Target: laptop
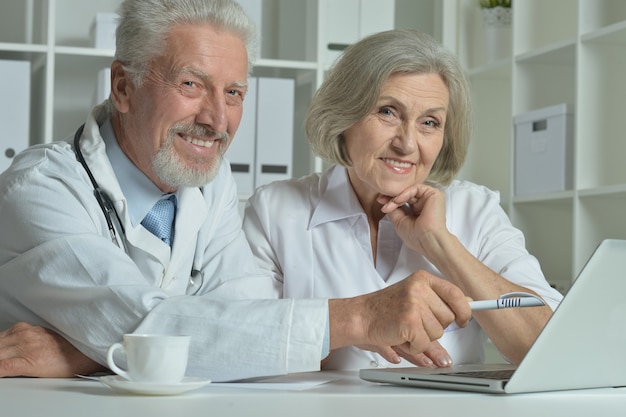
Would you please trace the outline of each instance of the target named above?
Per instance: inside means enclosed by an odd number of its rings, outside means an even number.
[[[358,374],[363,380],[417,387],[495,393],[519,393],[626,386],[626,288],[626,240],[607,239],[600,243],[519,366],[503,364],[458,365],[447,368],[393,368],[361,369]]]

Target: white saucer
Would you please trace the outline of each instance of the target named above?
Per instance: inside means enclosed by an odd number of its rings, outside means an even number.
[[[150,395],[173,395],[200,388],[212,382],[206,378],[190,377],[185,377],[179,384],[154,384],[129,381],[117,375],[102,376],[99,381],[113,389],[137,394]]]

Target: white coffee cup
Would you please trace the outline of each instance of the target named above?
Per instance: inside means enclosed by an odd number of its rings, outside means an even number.
[[[190,336],[178,335],[136,334],[124,334],[122,343],[114,343],[107,351],[107,362],[111,370],[129,381],[145,383],[162,384],[176,384],[181,382],[185,375],[187,364],[190,340]],[[114,361],[114,352],[118,349],[123,350],[126,356],[126,370],[119,368]]]

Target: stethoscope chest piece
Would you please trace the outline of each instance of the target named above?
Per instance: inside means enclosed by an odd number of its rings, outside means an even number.
[[[204,279],[203,275],[198,269],[193,269],[190,276],[186,292],[187,295],[193,295],[197,294],[201,287],[203,283]]]

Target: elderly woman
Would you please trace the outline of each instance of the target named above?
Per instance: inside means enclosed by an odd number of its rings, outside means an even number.
[[[505,358],[515,363],[522,359],[562,297],[546,281],[536,259],[526,251],[522,233],[513,226],[500,206],[498,194],[482,186],[454,179],[465,159],[471,130],[471,107],[467,81],[457,59],[427,35],[410,30],[393,30],[372,35],[349,47],[335,65],[314,98],[306,120],[306,134],[315,153],[333,165],[325,172],[261,187],[248,202],[244,221],[244,230],[261,267],[274,276],[277,290],[282,297],[309,298],[350,297],[379,290],[403,279],[420,269],[453,282],[469,297],[476,300],[497,298],[505,293],[520,291],[531,292],[548,302],[544,307],[475,312],[473,319],[465,328],[448,327],[439,342],[444,349],[436,349],[419,364],[429,366],[448,366],[452,363],[476,363],[484,360],[484,342],[489,336]],[[352,369],[365,367],[407,365],[405,361],[389,361],[376,352],[350,347],[334,351],[324,365],[325,369]],[[395,348],[402,357],[402,346]]]

